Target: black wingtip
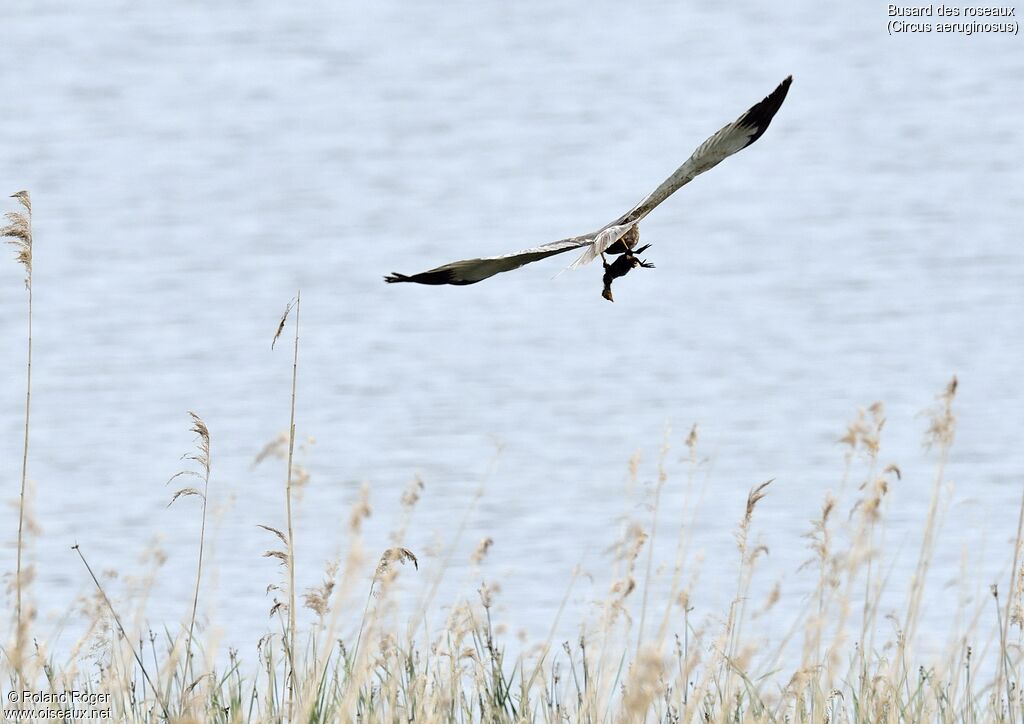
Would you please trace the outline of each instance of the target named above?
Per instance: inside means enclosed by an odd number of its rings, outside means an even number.
[[[751,136],[747,145],[751,144],[761,137],[767,129],[787,96],[793,78],[790,74],[779,84],[775,90],[747,111],[739,121],[740,125],[755,128],[755,133]]]
[[[412,275],[406,275],[398,273],[393,273],[384,277],[384,282],[391,283],[405,282],[431,285],[442,285],[446,284],[463,285],[473,283],[456,278],[452,270],[446,267],[442,267],[433,270]]]

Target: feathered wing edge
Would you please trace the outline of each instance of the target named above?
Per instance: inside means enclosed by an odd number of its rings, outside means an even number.
[[[553,242],[529,249],[504,255],[456,261],[415,275],[408,275],[393,273],[384,277],[387,283],[408,282],[435,285],[449,284],[454,285],[467,285],[476,283],[497,274],[515,269],[532,262],[571,250],[578,249],[591,244],[596,235],[591,234],[580,237],[573,237]]]
[[[787,76],[773,92],[745,112],[735,121],[725,126],[702,143],[681,166],[652,192],[629,211],[596,234],[594,242],[569,267],[575,268],[593,261],[633,225],[641,220],[681,187],[700,174],[712,168],[729,156],[752,144],[763,135],[785,99],[792,81],[792,76]]]

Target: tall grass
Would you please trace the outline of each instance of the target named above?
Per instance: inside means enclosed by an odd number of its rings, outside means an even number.
[[[96,591],[76,603],[85,631],[68,652],[55,653],[44,636],[28,651],[21,571],[29,424],[27,394],[12,645],[4,647],[0,673],[10,692],[79,692],[99,698],[95,706],[115,720],[149,722],[812,722],[1015,722],[1024,719],[1021,691],[1024,500],[1007,557],[1008,583],[958,607],[959,625],[950,616],[947,650],[926,649],[919,640],[929,593],[928,574],[943,528],[947,469],[955,438],[957,381],[951,381],[930,412],[924,442],[936,459],[931,481],[914,481],[915,489],[930,489],[911,578],[903,582],[892,575],[894,558],[885,547],[894,487],[910,487],[899,466],[881,460],[884,409],[879,403],[859,412],[839,441],[847,450],[835,490],[828,491],[805,537],[810,559],[796,575],[810,577],[810,595],[792,594],[775,584],[764,595],[759,577],[771,530],[760,523],[765,500],[777,493],[773,480],[754,484],[736,506],[734,559],[709,563],[734,575],[726,604],[709,605],[692,536],[712,474],[694,426],[683,440],[682,476],[672,466],[674,441],[668,432],[649,474],[638,455],[628,465],[631,488],[646,506],[641,516],[628,518],[611,547],[604,597],[577,622],[580,633],[572,642],[556,640],[571,592],[581,576],[572,572],[546,639],[533,645],[511,640],[498,613],[501,583],[484,574],[488,551],[502,542],[496,531],[465,550],[460,545],[472,513],[486,492],[487,470],[477,492],[464,502],[448,547],[430,556],[419,556],[405,541],[417,505],[428,489],[415,478],[394,504],[401,520],[385,550],[367,553],[362,527],[372,512],[370,487],[364,486],[352,506],[337,556],[323,563],[323,582],[300,595],[314,622],[299,628],[293,515],[300,479],[295,457],[300,300],[297,295],[278,325],[276,343],[292,310],[295,314],[285,480],[283,529],[261,523],[283,546],[266,554],[284,567],[283,600],[271,607],[281,629],[252,642],[247,651],[218,651],[216,642],[199,634],[196,623],[204,573],[211,460],[209,429],[199,416],[190,412],[198,448],[189,457],[199,468],[177,474],[196,476],[203,486],[176,489],[172,500],[195,495],[203,504],[191,608],[179,624],[148,630],[139,600],[93,570],[79,545],[74,546]],[[27,194],[18,198],[28,214],[9,214],[4,234],[13,237],[31,278],[31,208]],[[438,601],[442,581],[454,575],[453,561],[464,554],[478,583],[467,597]],[[662,581],[655,543],[668,519],[679,528],[669,581]],[[678,485],[686,492],[682,510],[664,511],[666,491]],[[781,600],[792,619],[784,627],[765,623]],[[419,586],[420,602],[410,608],[402,593]],[[57,704],[66,718],[86,718],[67,705]],[[900,598],[898,614],[886,602]],[[31,706],[18,700],[11,709]]]
[[[294,464],[296,395],[298,374],[299,324],[301,306],[301,290],[292,302],[288,304],[282,316],[272,342],[272,349],[283,331],[290,312],[294,309],[294,336],[289,419],[285,495],[285,506],[287,531],[286,542],[287,550],[288,600],[287,609],[288,619],[286,636],[287,642],[287,659],[289,663],[290,681],[288,701],[291,707],[298,685],[295,664],[297,627],[296,623],[295,544],[292,509]]]
[[[78,555],[95,586],[106,607],[112,617],[118,632],[123,640],[130,642],[131,640],[116,609],[108,596],[106,591],[82,552],[79,544],[75,543],[71,548]],[[129,642],[127,645],[143,677],[148,684],[158,705],[164,719],[169,718],[169,711],[159,688],[155,685],[146,668],[141,655],[141,645],[138,649]]]
[[[16,569],[14,586],[16,594],[15,614],[16,618],[15,668],[20,671],[28,634],[28,623],[23,604],[23,561],[28,459],[32,385],[33,261],[32,206],[29,191],[22,190],[11,195],[23,207],[24,211],[5,212],[8,224],[0,229],[0,237],[6,238],[8,243],[15,247],[17,260],[25,269],[25,285],[27,293],[27,329],[26,380],[23,437],[23,447],[19,499],[19,519],[17,537]]]
[[[211,437],[207,425],[196,413],[189,411],[193,424],[191,429],[196,435],[196,452],[185,455],[185,458],[197,464],[201,470],[183,470],[171,477],[168,483],[182,477],[191,476],[200,479],[203,486],[202,490],[189,486],[177,489],[174,493],[168,507],[181,497],[198,497],[201,501],[201,522],[197,557],[196,574],[191,611],[185,646],[184,664],[186,678],[195,682],[193,666],[192,651],[201,582],[202,578],[204,554],[206,545],[206,530],[211,462]]]

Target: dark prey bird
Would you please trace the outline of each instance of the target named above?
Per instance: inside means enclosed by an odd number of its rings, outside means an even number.
[[[387,283],[410,282],[434,285],[468,285],[547,257],[576,249],[583,249],[583,253],[571,264],[573,268],[586,264],[600,256],[604,263],[604,289],[601,295],[612,302],[611,283],[637,266],[652,269],[653,265],[637,257],[651,245],[635,248],[639,241],[638,223],[673,193],[697,176],[715,166],[729,156],[752,144],[763,135],[785,99],[792,81],[790,75],[768,96],[702,143],[684,163],[652,192],[625,214],[595,232],[565,239],[506,255],[457,261],[414,275],[393,274],[383,277]],[[619,255],[618,259],[609,264],[604,254]]]

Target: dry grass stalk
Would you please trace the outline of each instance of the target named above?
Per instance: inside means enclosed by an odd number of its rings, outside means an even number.
[[[292,502],[294,478],[295,418],[299,341],[299,326],[301,303],[301,290],[293,301],[288,304],[282,316],[272,341],[272,350],[283,330],[287,319],[293,308],[295,312],[294,327],[294,340],[290,404],[290,417],[288,437],[288,446],[285,499],[286,503],[287,538],[288,612],[287,636],[291,686],[289,690],[289,712],[298,688],[297,675],[295,671],[296,611],[295,560]]]
[[[682,610],[685,622],[683,637],[684,650],[688,648],[689,637],[688,610],[689,591],[693,585],[693,580],[687,589],[681,591],[683,571],[688,559],[689,551],[691,524],[696,517],[696,506],[690,503],[696,497],[698,504],[701,496],[694,493],[694,485],[696,474],[701,464],[697,451],[699,435],[698,425],[694,422],[684,441],[687,452],[685,460],[687,467],[686,483],[683,508],[679,516],[679,530],[670,591],[665,603],[664,611],[658,632],[658,638],[664,640],[668,635],[670,621],[675,607]],[[688,669],[683,675],[683,680],[688,680]],[[687,659],[684,653],[683,662]]]
[[[869,678],[869,655],[873,650],[881,588],[874,579],[875,543],[875,530],[881,519],[883,501],[889,490],[888,474],[900,475],[898,466],[888,465],[879,476],[876,472],[881,445],[881,434],[886,421],[883,404],[876,402],[864,410],[858,410],[857,419],[848,426],[847,433],[839,442],[849,445],[843,482],[844,486],[851,469],[852,458],[857,451],[861,452],[867,463],[866,480],[857,488],[860,493],[849,513],[847,529],[849,540],[846,548],[832,551],[827,540],[818,582],[819,610],[808,630],[813,632],[814,647],[813,658],[809,658],[805,649],[804,666],[817,665],[821,667],[815,686],[807,700],[812,715],[826,714],[835,707],[831,695],[838,677],[843,652],[847,650],[849,635],[846,626],[853,613],[857,587],[863,577],[863,600],[861,606],[861,626],[855,651],[859,664],[851,665],[851,675],[862,684],[857,693],[858,700],[869,698],[871,689],[865,685]],[[832,629],[832,639],[822,660],[820,652],[820,643],[826,625]]]
[[[1021,556],[1021,547],[1024,542],[1024,497],[1022,499],[1014,545],[1013,561],[1011,567],[1008,599],[1005,613],[1000,624],[1000,677],[1005,679],[1007,702],[1011,712],[1011,722],[1015,718],[1012,713],[1014,709],[1012,703],[1010,662],[1012,657],[1008,646],[1009,636],[1009,629],[1012,622],[1021,629],[1022,619],[1021,600],[1022,588],[1020,564]],[[993,584],[993,594],[996,599],[998,615],[998,597],[996,588]],[[996,686],[998,691],[1000,683],[997,679]]]
[[[200,587],[202,578],[208,498],[208,493],[211,464],[211,439],[207,424],[193,411],[188,412],[193,424],[191,430],[196,436],[196,453],[184,455],[184,459],[194,462],[199,466],[200,471],[188,470],[180,471],[170,478],[168,483],[180,477],[195,477],[201,479],[203,486],[202,492],[193,487],[178,488],[174,493],[168,507],[181,497],[197,496],[201,501],[201,523],[193,599],[186,642],[185,661],[186,678],[194,679],[192,660],[192,653]]]
[[[641,525],[634,521],[629,521],[620,540],[613,547],[616,562],[621,571],[612,583],[609,592],[610,596],[605,603],[605,615],[603,626],[607,632],[612,629],[620,617],[625,619],[627,626],[632,625],[632,617],[626,604],[627,599],[637,588],[635,574],[636,564],[641,552],[648,540],[648,535]]]
[[[1014,552],[1009,589],[1010,593],[1009,610],[1006,618],[1007,626],[1011,624],[1024,631],[1024,567],[1021,566],[1022,560],[1022,545],[1024,545],[1024,497],[1022,497],[1021,507],[1019,512],[1017,533],[1014,543]],[[1004,637],[1008,637],[1008,630],[1004,633]]]
[[[655,644],[647,643],[641,647],[631,668],[624,689],[622,706],[623,710],[622,722],[643,722],[647,717],[653,701],[662,693],[664,685],[664,661],[659,649]]]
[[[733,697],[733,679],[737,666],[740,637],[748,593],[754,565],[761,554],[767,552],[767,546],[758,545],[751,548],[749,544],[749,533],[754,511],[767,494],[767,489],[775,480],[771,479],[754,487],[749,491],[742,520],[735,536],[740,557],[736,594],[730,607],[723,635],[724,646],[720,648],[722,661],[725,668],[723,691],[726,701]]]
[[[23,599],[24,587],[23,570],[25,507],[31,404],[32,378],[32,352],[33,290],[32,286],[33,254],[32,211],[31,198],[27,191],[23,190],[11,195],[24,207],[24,212],[8,212],[4,215],[9,223],[0,229],[0,237],[4,237],[16,248],[16,260],[26,269],[25,285],[27,292],[27,344],[25,408],[23,434],[23,450],[19,500],[19,519],[17,543],[15,584],[16,598],[15,668],[20,674],[28,638],[28,621],[25,613]]]
[[[496,468],[502,453],[502,445],[500,441],[495,443],[495,452],[482,476],[480,484],[466,509],[440,564],[419,605],[419,610],[415,621],[410,625],[408,636],[410,641],[414,638],[419,628],[421,621],[430,609],[441,583],[443,577],[450,566],[461,538],[477,505],[484,494],[488,481]]]
[[[666,467],[666,459],[670,449],[669,440],[671,430],[666,426],[660,450],[653,505],[651,507],[650,545],[648,547],[648,555],[642,596],[641,613],[637,637],[637,654],[639,657],[641,644],[643,643],[648,601],[652,579],[654,550],[657,534],[658,513],[660,508],[661,495],[664,485],[668,478]]]
[[[388,604],[387,597],[393,583],[397,577],[399,569],[394,564],[398,563],[402,565],[410,561],[418,571],[418,559],[410,550],[400,547],[385,549],[381,555],[370,583],[352,653],[349,658],[350,675],[359,680],[372,674],[374,663],[368,646],[363,645],[364,639],[372,640],[381,634],[379,627],[384,617],[382,611]],[[348,711],[361,693],[354,686],[346,689],[341,705],[341,711]],[[352,520],[356,531],[362,519],[360,513],[353,513]],[[359,511],[370,510],[365,498],[361,506],[356,506]]]
[[[93,570],[87,561],[78,544],[74,544],[71,549],[77,553],[82,561],[115,622],[118,630],[123,638],[128,644],[143,676],[151,688],[154,696],[162,711],[164,719],[169,719],[169,710],[160,692],[150,677],[139,653],[132,644],[118,614]]]
[[[805,568],[817,563],[819,573],[815,593],[817,604],[815,612],[806,619],[802,667],[806,668],[820,660],[820,653],[828,596],[839,585],[837,568],[838,563],[832,554],[832,532],[828,524],[838,502],[829,492],[823,504],[820,516],[812,521],[812,530],[803,536],[811,541],[809,546],[814,554],[812,558],[804,562],[799,569]]]
[[[959,381],[954,375],[931,414],[925,444],[928,449],[939,447],[939,457],[917,565],[912,579],[906,614],[903,623],[904,641],[913,640],[916,630],[925,580],[930,564],[933,551],[944,474],[955,435],[955,417],[952,408]],[[901,655],[900,660],[906,660]]]

